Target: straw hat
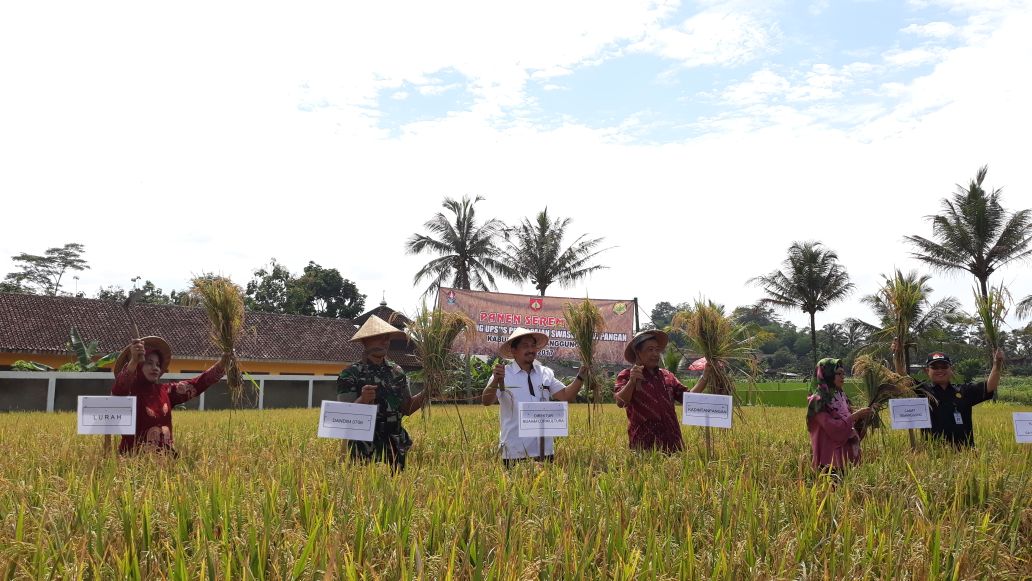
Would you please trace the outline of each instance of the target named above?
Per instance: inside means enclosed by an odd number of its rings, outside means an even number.
[[[146,351],[156,351],[160,354],[162,365],[162,374],[167,372],[172,354],[169,344],[162,338],[155,336],[149,336],[141,338]],[[131,357],[130,352],[131,345],[124,348],[116,360],[113,370],[115,375],[118,375],[121,371],[129,362]]]
[[[532,331],[521,327],[514,330],[504,344],[499,347],[498,352],[502,357],[509,358],[513,358],[512,346],[515,341],[525,336],[530,336],[534,337],[537,348],[541,348],[548,344],[550,338],[546,334],[539,332]]]
[[[626,360],[632,364],[638,364],[637,357],[635,348],[647,339],[655,339],[659,344],[660,349],[664,349],[668,343],[669,339],[667,334],[662,331],[653,329],[639,332],[629,341],[625,348],[624,355]]]
[[[350,340],[352,342],[357,342],[361,340],[384,335],[390,335],[394,338],[400,339],[406,337],[405,333],[375,315],[371,315]]]

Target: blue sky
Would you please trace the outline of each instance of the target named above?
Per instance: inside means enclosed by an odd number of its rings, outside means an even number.
[[[80,274],[79,287],[89,292],[141,276],[167,289],[184,287],[192,274],[214,270],[243,283],[271,257],[297,271],[311,260],[339,270],[371,298],[412,312],[424,287],[411,277],[430,257],[405,255],[404,241],[438,210],[444,196],[483,195],[478,212],[513,223],[542,210],[572,219],[570,235],[605,236],[609,269],[572,288],[548,289],[553,294],[679,302],[701,296],[732,306],[754,302],[760,293],[744,281],[776,268],[793,240],[819,239],[837,252],[857,287],[857,294],[823,315],[829,321],[870,314],[860,302],[892,268],[925,270],[910,257],[904,234],[930,234],[925,218],[955,186],[989,163],[989,185],[1004,188],[1008,208],[1032,207],[1032,171],[1027,161],[1032,95],[1032,2],[1026,0],[781,1],[777,0],[530,0],[509,4],[464,0],[358,3],[315,1],[296,6],[186,0],[174,8],[130,1],[0,3],[0,116],[0,190],[10,216],[46,216],[46,220],[7,220],[0,236],[0,274],[11,270],[10,256],[76,241],[85,244],[91,269]],[[932,287],[970,303],[971,280],[935,273]],[[998,273],[1017,297],[1032,294],[1032,283],[1019,266]],[[503,282],[504,292],[533,291]]]
[[[755,15],[734,21],[750,11],[718,6],[700,10],[700,3],[683,3],[656,20],[657,25],[677,32],[707,13],[714,15],[700,24],[708,28],[726,27],[729,38],[725,45],[692,47],[698,54],[679,54],[649,44],[642,35],[614,40],[564,71],[535,77],[540,71],[530,71],[523,102],[503,113],[500,123],[516,119],[549,129],[569,122],[598,130],[633,125],[626,137],[645,143],[678,143],[705,132],[699,121],[743,113],[744,105],[785,104],[800,108],[865,106],[883,111],[896,105],[901,96],[891,89],[928,74],[939,59],[935,56],[960,46],[959,32],[970,13],[935,5],[914,5],[901,2],[845,1],[809,4],[774,3],[755,9]],[[397,135],[410,123],[431,121],[469,110],[475,103],[474,80],[451,67],[427,73],[420,84],[408,80],[380,90],[377,101],[379,125]],[[854,117],[839,118],[831,111],[826,121],[845,129],[861,120]],[[753,86],[758,77],[776,82],[764,92]]]

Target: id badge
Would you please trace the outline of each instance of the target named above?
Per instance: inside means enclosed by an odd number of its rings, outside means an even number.
[[[963,424],[962,416],[960,412],[955,410],[954,415],[955,422],[958,426]]]

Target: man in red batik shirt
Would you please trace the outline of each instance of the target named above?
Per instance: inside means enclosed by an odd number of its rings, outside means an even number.
[[[679,420],[673,403],[681,403],[683,395],[687,390],[674,374],[660,367],[662,354],[668,343],[668,334],[657,330],[648,330],[637,333],[625,347],[625,359],[634,366],[619,372],[615,384],[615,398],[619,407],[625,408],[628,419],[628,433],[630,447],[635,450],[659,450],[669,454],[684,449]],[[706,371],[690,392],[704,391],[709,374],[709,364]]]

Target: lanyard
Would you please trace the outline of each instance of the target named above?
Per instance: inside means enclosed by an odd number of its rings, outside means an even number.
[[[544,393],[542,393],[540,397],[535,394],[530,372],[527,372],[528,378],[528,388],[531,396],[537,398],[538,401],[544,401],[543,397]],[[544,392],[546,390],[550,392],[550,389],[546,386],[542,385],[542,391]]]

